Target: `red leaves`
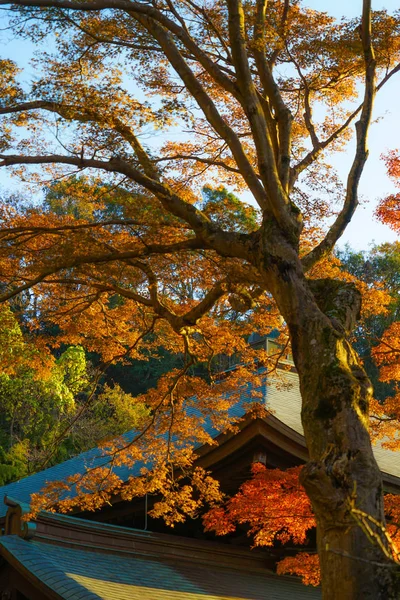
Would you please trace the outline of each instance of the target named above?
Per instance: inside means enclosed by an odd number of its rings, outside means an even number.
[[[376,210],[376,214],[379,220],[388,225],[395,231],[398,232],[400,231],[400,193],[396,193],[398,194],[393,194],[386,197],[380,201]]]
[[[400,442],[398,434],[400,421],[400,391],[399,387],[400,375],[400,322],[396,321],[389,326],[382,336],[380,343],[372,350],[372,355],[376,363],[380,369],[380,380],[384,382],[394,384],[394,395],[387,396],[383,402],[379,402],[375,400],[371,403],[371,427],[372,435],[377,438],[382,439],[382,446],[394,450],[399,450],[399,446]]]
[[[226,503],[225,507],[218,506],[209,511],[203,519],[206,531],[214,531],[218,536],[234,532],[237,524],[248,524],[249,534],[253,534],[255,545],[270,546],[279,541],[284,544],[291,541],[297,544],[305,544],[307,532],[316,525],[310,502],[299,482],[299,474],[302,467],[297,467],[282,471],[278,469],[268,469],[260,463],[255,463],[252,468],[253,478],[244,483],[237,494]],[[300,551],[296,556],[288,556],[277,564],[277,574],[289,573],[301,577],[304,584],[316,586],[320,584],[320,572],[318,555]],[[385,496],[385,508],[389,521],[387,528],[395,547],[400,544],[400,497],[389,494]]]
[[[291,468],[286,471],[266,469],[261,463],[255,463],[252,468],[253,475],[252,479],[244,483],[236,496],[230,499],[225,508],[218,507],[210,511],[204,518],[205,530],[212,530],[221,535],[234,531],[236,523],[241,524],[248,524],[250,528],[249,532],[254,535],[255,545],[272,545],[276,539],[286,544],[291,539],[294,543],[301,544],[305,542],[307,531],[315,526],[315,521],[308,498],[298,479],[300,467]]]
[[[302,467],[295,467],[284,471],[277,469],[268,469],[260,463],[254,463],[252,467],[253,478],[242,485],[237,495],[229,500],[225,507],[218,506],[209,511],[203,519],[206,531],[214,531],[218,536],[233,532],[238,524],[246,524],[250,527],[249,533],[254,535],[255,545],[264,546],[271,546],[277,540],[284,544],[292,540],[295,544],[305,544],[307,531],[316,526],[310,503],[304,489],[299,482],[299,474]],[[300,576],[304,584],[316,586],[320,583],[319,559],[317,554],[310,554],[302,552],[293,557],[287,557],[278,563],[277,568],[278,574],[290,573]]]
[[[300,576],[304,585],[318,586],[320,583],[320,572],[319,559],[317,554],[312,554],[301,552],[293,557],[287,557],[278,563],[277,568],[277,574],[290,574]]]

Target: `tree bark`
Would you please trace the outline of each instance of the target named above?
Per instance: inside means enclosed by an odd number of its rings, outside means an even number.
[[[395,565],[386,556],[377,543],[371,540],[357,523],[351,511],[351,503],[384,526],[382,476],[373,454],[369,432],[369,403],[372,393],[372,386],[347,338],[359,316],[362,298],[354,285],[334,280],[306,280],[299,261],[294,259],[290,245],[284,242],[276,244],[277,236],[271,236],[274,246],[267,241],[264,256],[264,272],[270,288],[288,325],[291,339],[294,360],[299,376],[302,399],[302,421],[310,459],[303,471],[302,482],[312,503],[317,523],[317,543],[321,566],[323,600],[398,600],[400,593]],[[386,549],[387,543],[379,527],[373,531]]]
[[[384,525],[385,521],[383,509],[382,482],[380,471],[373,454],[368,429],[368,407],[371,394],[371,386],[351,347],[344,337],[338,337],[335,328],[330,331],[326,326],[315,323],[306,339],[303,327],[301,347],[297,351],[297,364],[303,401],[302,418],[310,459],[303,472],[302,482],[311,500],[317,521],[317,536],[323,586],[323,600],[342,600],[347,599],[372,600],[398,598],[392,578],[393,567],[377,544],[370,540],[352,516],[350,503],[353,498],[357,507]],[[376,533],[382,542],[386,546],[380,531],[376,528]],[[309,348],[304,347],[308,340]]]

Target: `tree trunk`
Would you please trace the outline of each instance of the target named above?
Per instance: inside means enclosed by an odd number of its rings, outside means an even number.
[[[323,586],[323,600],[371,600],[400,598],[393,587],[393,568],[376,542],[368,538],[351,513],[351,503],[384,526],[384,521],[381,473],[373,455],[368,430],[368,406],[371,390],[369,382],[348,342],[323,328],[318,333],[315,327],[312,335],[303,340],[302,345],[308,341],[312,349],[306,353],[304,347],[298,351],[298,365],[303,403],[302,418],[310,459],[303,472],[302,482],[312,502],[317,522],[317,536]],[[372,527],[378,539],[387,548],[386,541],[378,527]],[[312,369],[308,361],[313,354]]]
[[[361,302],[360,294],[353,285],[333,280],[306,280],[299,264],[292,260],[283,260],[288,247],[284,243],[279,250],[270,248],[264,263],[266,276],[270,288],[289,327],[294,360],[299,376],[302,399],[302,420],[310,459],[303,471],[302,482],[312,503],[317,523],[317,541],[321,567],[323,600],[399,600],[400,594],[396,587],[395,566],[356,522],[351,510],[351,501],[359,509],[384,525],[382,482],[381,474],[373,454],[368,429],[369,416],[368,411],[372,388],[356,354],[346,338],[358,319]],[[373,530],[386,548],[386,542],[378,526]]]

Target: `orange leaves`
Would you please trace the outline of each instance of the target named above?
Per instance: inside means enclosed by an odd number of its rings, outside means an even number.
[[[220,491],[218,482],[208,475],[206,471],[200,467],[196,467],[191,477],[191,485],[186,484],[180,486],[176,483],[170,481],[169,489],[163,489],[163,501],[156,502],[153,508],[149,514],[154,517],[159,517],[163,518],[166,524],[173,527],[175,523],[184,522],[188,516],[195,517],[200,509],[205,503],[211,505],[222,500],[222,495]]]
[[[399,232],[400,230],[400,193],[392,194],[380,200],[380,201],[376,210],[376,214],[379,220],[391,227],[394,231]],[[388,171],[388,174],[394,183],[396,187],[400,187],[400,155],[399,150],[392,150],[383,157]]]
[[[223,500],[218,483],[203,469],[194,467],[195,447],[214,443],[210,431],[210,422],[216,431],[224,431],[236,421],[229,412],[232,405],[237,402],[244,379],[248,380],[248,373],[239,373],[227,378],[217,386],[207,383],[203,378],[190,376],[182,369],[173,371],[159,379],[157,388],[132,400],[131,409],[143,407],[135,425],[137,429],[126,436],[103,442],[94,461],[89,461],[86,469],[64,481],[53,482],[32,498],[32,511],[50,508],[67,512],[76,507],[82,510],[94,510],[110,502],[116,493],[127,500],[147,494],[157,494],[160,499],[155,505],[152,514],[165,519],[168,524],[184,520],[186,515],[193,515],[205,504],[211,506]],[[129,469],[131,476],[122,483],[119,477],[120,468]],[[207,432],[204,425],[207,419],[208,423]]]
[[[303,584],[306,585],[318,586],[320,583],[320,572],[319,559],[317,554],[310,554],[305,552],[301,552],[293,557],[287,557],[278,563],[277,568],[277,574],[291,574],[301,577]]]
[[[105,503],[109,503],[112,495],[117,493],[121,486],[121,479],[107,466],[103,467],[99,467],[90,470],[90,477],[86,475],[78,474],[69,477],[63,482],[59,481],[48,483],[42,492],[31,494],[31,512],[29,516],[32,517],[42,510],[53,512],[67,513],[74,509],[78,508],[82,510],[94,511],[102,507]],[[72,490],[74,492],[72,496],[70,495]]]
[[[202,518],[206,531],[213,531],[218,535],[224,535],[234,532],[238,524],[248,525],[248,533],[253,535],[255,545],[271,546],[277,541],[284,544],[291,541],[297,544],[304,544],[307,540],[307,532],[316,526],[310,502],[298,480],[301,466],[282,471],[278,469],[268,469],[258,462],[252,466],[252,478],[243,484],[237,494],[222,506],[217,504]],[[292,574],[300,577],[305,585],[316,586],[320,584],[320,571],[318,555],[302,551],[294,556],[287,556],[277,564],[277,574]],[[400,543],[400,499],[398,495],[387,494],[384,498],[386,514],[388,518],[387,530],[394,544],[393,548]]]
[[[283,471],[276,469],[266,469],[261,463],[255,463],[252,468],[253,478],[241,486],[238,494],[229,500],[224,509],[220,507],[211,510],[204,518],[205,529],[215,531],[219,536],[234,530],[236,523],[249,525],[249,532],[254,535],[255,545],[272,545],[276,539],[286,544],[290,539],[297,544],[305,543],[307,531],[316,526],[310,503],[303,488],[299,483],[298,478],[300,466]]]
[[[224,507],[213,507],[203,518],[203,522],[205,531],[213,531],[217,535],[226,535],[235,531],[236,529],[236,523],[232,520],[231,516],[228,512]]]

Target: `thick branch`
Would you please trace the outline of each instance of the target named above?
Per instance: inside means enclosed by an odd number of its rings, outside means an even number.
[[[65,269],[69,269],[86,264],[98,264],[119,261],[124,261],[142,258],[155,254],[172,254],[177,252],[204,248],[204,245],[196,237],[191,239],[168,245],[147,244],[139,250],[125,251],[124,252],[112,251],[105,253],[90,254],[61,261],[49,268],[45,270],[34,278],[28,280],[23,284],[0,295],[0,302],[6,301],[24,291],[33,287],[39,283],[44,282],[46,278],[59,272]]]
[[[340,238],[351,219],[358,204],[358,188],[361,175],[368,157],[367,140],[376,90],[375,83],[376,62],[371,37],[371,0],[364,0],[362,17],[361,34],[365,65],[365,80],[364,99],[360,119],[356,124],[356,153],[348,177],[345,202],[341,211],[324,239],[320,244],[304,257],[302,262],[305,269],[309,268],[324,256],[330,253],[338,239]]]
[[[149,299],[135,292],[131,289],[128,289],[114,283],[109,283],[95,282],[80,278],[52,279],[43,282],[49,284],[82,285],[93,288],[102,292],[114,292],[121,296],[132,300],[147,307],[153,308],[156,315],[168,321],[176,333],[188,333],[188,328],[194,327],[200,318],[207,314],[217,301],[227,293],[229,286],[226,281],[222,281],[218,282],[211,287],[200,302],[184,314],[180,315],[177,314],[163,304],[159,297],[157,284],[158,282],[156,275],[148,264],[142,261],[136,260],[128,260],[128,264],[133,267],[138,269],[144,273],[149,283]]]
[[[227,292],[229,287],[227,282],[223,281],[215,284],[206,294],[199,304],[198,304],[185,314],[181,317],[184,323],[186,323],[189,325],[195,325],[199,319],[209,311],[222,296]]]
[[[303,116],[306,127],[309,133],[313,148],[314,152],[320,148],[321,144],[316,131],[312,116],[312,111],[310,99],[311,97],[311,90],[306,78],[303,73],[301,68],[297,60],[293,56],[287,47],[287,52],[297,71],[300,79],[302,81],[304,88],[304,112]]]
[[[284,102],[279,89],[272,74],[271,67],[266,59],[265,50],[266,46],[265,35],[265,24],[267,0],[257,0],[257,6],[256,21],[254,29],[254,45],[253,52],[259,77],[263,88],[263,92],[274,110],[274,119],[270,125],[268,112],[264,110],[272,137],[272,141],[276,147],[275,156],[278,167],[279,175],[282,186],[286,193],[288,192],[290,165],[291,139],[291,127],[293,118],[289,109]],[[276,122],[278,126],[279,137],[277,139],[276,126]]]
[[[240,0],[228,0],[230,40],[234,65],[243,100],[242,105],[249,120],[257,152],[259,172],[268,196],[269,203],[268,207],[284,230],[292,232],[295,228],[288,209],[289,199],[282,186],[279,176],[271,138],[260,101],[256,92],[248,60],[245,35],[244,11]]]
[[[0,155],[0,166],[7,166],[19,164],[47,164],[51,163],[72,165],[81,168],[90,168],[103,170],[113,173],[120,173],[134,181],[155,195],[169,212],[182,219],[190,225],[195,232],[206,238],[210,233],[215,234],[216,226],[204,215],[192,205],[183,200],[167,185],[153,179],[144,174],[126,161],[116,158],[112,158],[109,162],[91,158],[87,159],[75,156],[55,155],[32,156],[14,155]]]
[[[196,101],[203,112],[207,120],[220,137],[225,141],[230,149],[243,177],[261,208],[266,208],[266,194],[244,151],[237,135],[221,116],[214,103],[183,58],[169,33],[154,20],[146,17],[142,17],[136,16],[138,20],[158,42],[163,49],[165,54],[173,68],[178,74],[184,83],[187,89]]]
[[[1,239],[13,237],[16,234],[28,233],[41,234],[56,234],[67,231],[73,231],[98,228],[117,225],[129,227],[136,226],[138,227],[143,226],[143,221],[138,221],[131,219],[110,219],[110,220],[81,223],[71,225],[52,225],[47,227],[43,226],[37,226],[27,225],[15,227],[4,228],[0,228],[0,237]],[[166,227],[183,229],[186,227],[180,223],[164,222],[157,219],[157,224]]]
[[[240,234],[223,230],[193,205],[183,200],[168,185],[149,177],[138,170],[126,161],[114,157],[109,161],[103,161],[91,158],[87,159],[75,156],[55,155],[32,156],[14,155],[0,155],[0,166],[9,166],[19,164],[47,164],[51,163],[72,165],[82,168],[90,168],[104,170],[108,172],[122,174],[142,186],[157,197],[166,211],[181,219],[189,225],[196,235],[202,248],[213,249],[222,256],[231,256],[247,260],[250,257],[247,242],[253,238],[252,234]]]

